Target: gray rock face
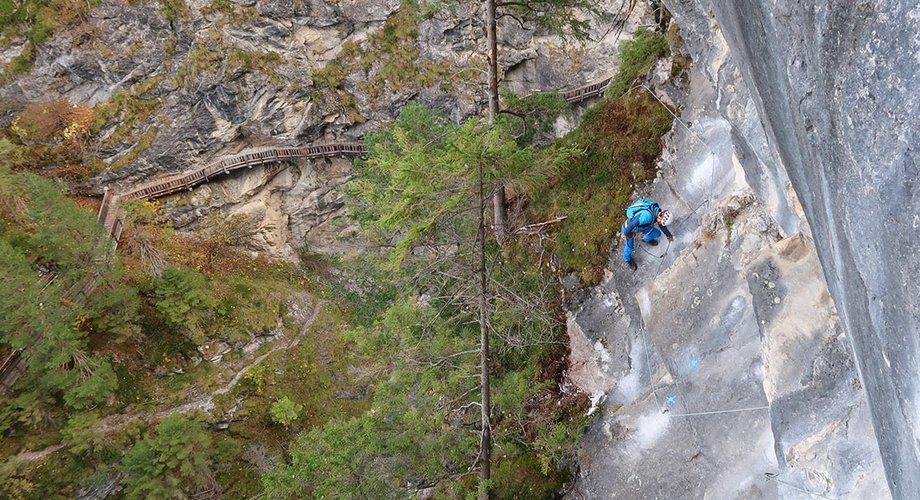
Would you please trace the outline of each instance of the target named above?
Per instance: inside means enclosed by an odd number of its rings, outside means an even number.
[[[916,250],[920,225],[917,163],[918,69],[920,65],[920,11],[914,3],[887,1],[850,3],[768,2],[757,0],[667,1],[697,61],[709,61],[716,57],[732,58],[720,73],[708,74],[726,94],[740,97],[749,113],[755,112],[765,134],[747,127],[728,104],[721,109],[736,128],[738,144],[749,144],[758,161],[741,163],[752,185],[763,199],[785,199],[788,192],[782,181],[788,177],[813,231],[824,275],[858,364],[859,382],[865,385],[891,491],[896,498],[914,498],[920,489],[920,335],[920,255]],[[731,55],[715,55],[706,42],[715,30],[726,39]],[[721,81],[728,72],[741,74],[742,80]],[[764,139],[772,153],[762,155]],[[782,210],[773,210],[782,226]]]
[[[305,160],[289,165],[275,165],[255,167],[205,185],[188,194],[168,198],[165,203],[166,212],[170,214],[174,227],[181,231],[194,233],[204,231],[218,220],[237,217],[241,240],[240,245],[254,251],[277,257],[296,260],[298,253],[304,251],[326,254],[347,254],[353,252],[361,242],[353,238],[342,238],[355,234],[357,230],[344,215],[346,208],[341,194],[335,189],[348,178],[351,162],[343,159],[328,160]]]
[[[728,498],[888,498],[888,490],[865,394],[849,347],[850,337],[842,327],[823,279],[809,227],[794,196],[783,191],[762,197],[752,193],[752,185],[768,189],[779,176],[757,176],[753,182],[747,170],[771,161],[772,154],[753,105],[746,103],[739,71],[731,69],[725,42],[715,35],[708,54],[691,73],[689,87],[675,88],[662,81],[659,90],[680,104],[684,114],[667,141],[658,179],[636,195],[648,196],[675,212],[674,240],[636,253],[640,269],[634,273],[623,264],[620,245],[613,246],[608,277],[600,286],[574,295],[568,324],[574,362],[570,368],[570,380],[597,399],[608,396],[584,438],[585,455],[573,498]]]

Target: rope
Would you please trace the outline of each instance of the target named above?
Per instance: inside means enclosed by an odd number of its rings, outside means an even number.
[[[643,327],[641,330],[644,344],[644,352],[647,364],[646,364],[650,385],[659,410],[663,413],[665,412],[657,395],[656,385],[652,379],[651,364],[649,353],[651,343],[647,333]]]
[[[788,482],[778,479],[779,473],[768,473],[770,472],[764,474],[765,478],[788,486],[799,491],[806,493],[810,495],[831,500],[836,500],[835,498],[831,497],[818,493],[812,492]]]
[[[715,152],[703,138],[693,130],[671,110],[669,106],[662,101],[647,85],[643,83],[640,86],[650,93],[672,116],[680,124],[692,135],[698,139],[713,155]]]
[[[703,137],[693,130],[678,116],[671,109],[656,93],[643,83],[639,86],[644,89],[667,110],[669,114],[708,150],[710,154],[710,177],[709,194],[690,214],[673,227],[675,231],[694,216],[705,203],[708,209],[712,208],[715,179],[716,153]],[[672,417],[684,417],[714,415],[754,411],[770,410],[770,406],[764,406],[734,409],[672,414],[662,406],[657,394],[657,389],[652,379],[650,358],[648,352],[650,344],[647,332],[643,329],[642,334],[645,345],[645,352],[649,375],[649,379],[656,402],[662,411]],[[640,248],[647,254],[659,259],[663,259],[668,253],[671,241],[665,251],[661,256],[653,254],[637,243]],[[658,275],[665,261],[661,260],[655,274]]]
[[[662,259],[666,254],[666,253],[660,256],[656,255],[652,253],[643,246],[640,244],[635,245],[644,252],[649,255],[655,258]]]
[[[712,203],[714,187],[714,175],[716,155],[715,151],[710,146],[696,131],[690,129],[690,127],[679,117],[644,83],[639,86],[642,87],[660,103],[678,123],[682,125],[687,131],[709,150],[711,157],[711,167],[709,193],[707,209],[710,209]]]
[[[708,415],[721,414],[742,412],[749,411],[768,410],[771,406],[762,406],[758,407],[754,407],[735,409],[704,412],[700,412],[677,414],[669,414],[669,416],[674,417],[697,416]]]
[[[660,274],[661,268],[664,264],[664,258],[668,253],[671,243],[671,239],[668,239],[668,243],[666,249],[664,253],[661,257],[662,260],[660,261],[655,273],[655,276],[658,276]]]

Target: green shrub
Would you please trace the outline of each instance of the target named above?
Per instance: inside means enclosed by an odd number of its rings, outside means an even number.
[[[346,70],[341,64],[335,61],[331,61],[321,68],[313,72],[312,77],[314,86],[319,88],[336,89],[343,83],[346,76]]]
[[[287,427],[291,424],[299,419],[299,414],[303,409],[303,405],[290,400],[287,395],[271,404],[270,413],[272,421]]]
[[[126,452],[123,462],[125,494],[128,499],[143,498],[184,498],[207,484],[208,473],[211,463],[211,438],[198,422],[187,419],[180,415],[173,415],[166,418],[157,425],[153,434],[138,442]]]
[[[180,19],[184,20],[188,19],[189,13],[189,9],[183,0],[160,0],[161,6],[160,10],[163,15],[170,23],[174,23]]]
[[[634,39],[623,42],[620,49],[620,62],[617,74],[611,82],[607,90],[607,95],[614,98],[622,97],[632,86],[639,77],[650,70],[658,59],[669,55],[668,43],[664,35],[655,33],[643,27],[636,31]]]
[[[190,269],[182,268],[168,267],[163,272],[157,283],[156,292],[164,297],[155,305],[170,323],[185,326],[194,333],[196,343],[204,340],[200,337],[199,322],[205,312],[214,306],[214,301],[206,284],[204,276]]]

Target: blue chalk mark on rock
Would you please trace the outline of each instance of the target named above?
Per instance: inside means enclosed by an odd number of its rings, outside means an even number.
[[[696,354],[692,354],[690,360],[688,364],[689,369],[693,369],[697,367],[699,363],[699,359]]]

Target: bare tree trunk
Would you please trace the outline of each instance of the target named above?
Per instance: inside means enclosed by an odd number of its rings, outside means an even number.
[[[490,125],[494,123],[499,112],[499,102],[497,52],[496,0],[487,0],[487,14],[486,25],[488,52],[488,69],[489,91],[488,102],[489,106],[488,113],[488,121]],[[493,197],[493,217],[495,238],[499,244],[503,244],[508,233],[506,198],[503,182],[499,181]]]
[[[497,65],[497,33],[496,10],[496,0],[487,0],[486,26],[486,30],[488,50],[488,77],[489,81],[488,120],[489,124],[493,124],[499,112],[498,68]]]
[[[485,251],[485,240],[486,236],[485,223],[485,214],[486,202],[484,189],[483,168],[480,163],[479,170],[479,215],[478,244],[479,261],[478,272],[480,281],[479,300],[480,326],[480,366],[481,388],[481,423],[480,478],[479,500],[488,500],[489,495],[488,487],[490,476],[492,435],[491,437],[490,401],[489,350],[489,313],[487,299],[487,281]]]

